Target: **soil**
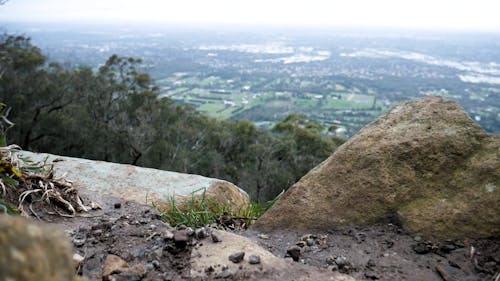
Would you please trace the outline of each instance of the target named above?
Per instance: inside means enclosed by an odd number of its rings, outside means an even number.
[[[347,274],[359,280],[372,280],[449,281],[453,280],[467,281],[492,280],[500,274],[500,239],[471,239],[464,241],[425,241],[419,236],[411,235],[405,232],[400,226],[390,223],[380,223],[368,226],[333,229],[326,233],[309,233],[277,232],[264,234],[250,231],[244,234],[254,240],[277,256],[286,257],[288,248],[294,245],[301,247],[300,257],[298,262]],[[307,246],[308,239],[312,246]],[[471,256],[471,247],[474,252]]]
[[[269,233],[260,233],[249,230],[237,233],[250,238],[279,257],[287,258],[287,249],[296,244],[300,247],[300,255],[297,262],[309,265],[322,271],[329,270],[345,273],[359,280],[410,280],[447,281],[498,280],[500,269],[500,238],[459,241],[425,241],[420,237],[406,233],[397,223],[385,222],[369,226],[334,229],[325,233],[300,233],[285,231]],[[92,201],[101,205],[102,209],[79,214],[72,218],[52,214],[41,205],[33,205],[39,218],[43,221],[54,223],[66,230],[73,243],[75,252],[84,257],[77,273],[91,280],[102,280],[103,265],[106,258],[110,254],[118,256],[125,260],[130,268],[143,268],[135,275],[114,274],[115,280],[190,280],[190,265],[191,251],[198,242],[191,236],[186,243],[173,241],[172,236],[178,230],[163,222],[158,212],[154,208],[108,196],[103,196],[80,189],[80,195],[86,204]],[[245,280],[233,275],[232,280]],[[188,234],[191,229],[184,229]],[[16,197],[11,197],[12,203]]]

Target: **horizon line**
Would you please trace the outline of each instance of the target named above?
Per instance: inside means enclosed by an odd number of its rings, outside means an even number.
[[[169,27],[175,25],[185,27],[191,27],[205,29],[208,27],[223,27],[228,29],[247,28],[271,28],[280,29],[303,28],[312,28],[320,30],[327,30],[332,29],[341,30],[341,29],[362,31],[363,30],[389,30],[400,31],[423,32],[442,32],[465,33],[479,33],[500,34],[500,27],[488,29],[484,28],[461,28],[439,27],[399,26],[379,25],[345,24],[319,23],[238,23],[220,22],[198,21],[168,21],[158,20],[130,21],[126,22],[122,20],[115,20],[99,21],[85,20],[77,21],[56,19],[58,20],[15,20],[11,19],[5,20],[0,20],[0,24],[64,24],[94,26],[116,26],[120,25],[124,27],[129,27],[148,26],[155,25]]]

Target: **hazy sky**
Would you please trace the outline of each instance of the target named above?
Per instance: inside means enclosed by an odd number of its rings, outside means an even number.
[[[0,8],[0,20],[33,21],[73,21],[77,22],[88,21],[96,22],[111,21],[130,22],[155,21],[201,23],[264,24],[302,24],[376,26],[484,30],[500,32],[500,0],[305,0],[179,0],[173,1],[165,0],[10,0]]]

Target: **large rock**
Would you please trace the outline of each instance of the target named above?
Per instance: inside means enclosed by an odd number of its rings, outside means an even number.
[[[66,281],[75,280],[75,271],[72,256],[72,248],[67,237],[62,230],[55,229],[54,226],[43,225],[20,217],[13,217],[5,215],[0,215],[0,247],[1,251],[0,258],[0,280],[48,281]]]
[[[230,280],[257,280],[261,281],[282,280],[308,281],[310,280],[355,281],[355,279],[349,276],[300,264],[292,261],[277,257],[265,250],[249,239],[238,235],[223,231],[213,230],[215,235],[222,241],[216,243],[206,240],[196,246],[191,253],[191,278],[194,280],[216,280],[227,278]],[[237,262],[231,261],[229,257],[237,253],[244,253],[243,260]]]
[[[21,157],[27,157],[34,161],[45,161],[53,166],[55,178],[62,177],[73,182],[76,186],[85,188],[103,195],[110,195],[144,204],[156,203],[160,209],[169,208],[171,200],[175,198],[176,202],[182,205],[184,201],[190,201],[194,197],[206,196],[210,202],[226,205],[236,212],[247,207],[249,203],[249,197],[247,193],[233,184],[226,181],[196,175],[186,174],[114,163],[59,156],[50,154],[21,151]]]
[[[312,229],[327,230],[339,225],[372,223],[391,214],[397,214],[408,230],[428,236],[455,238],[500,236],[500,137],[487,134],[469,118],[462,108],[453,102],[435,97],[401,103],[362,130],[342,146],[330,157],[312,170],[288,190],[268,212],[258,220],[254,227],[261,230],[286,229]]]

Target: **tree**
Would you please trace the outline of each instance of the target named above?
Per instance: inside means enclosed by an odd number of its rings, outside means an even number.
[[[220,178],[233,182],[248,192],[254,200],[265,201],[272,199],[332,153],[338,142],[323,135],[324,128],[318,123],[309,120],[303,115],[291,114],[276,125],[271,132],[259,129],[250,121],[219,121],[201,114],[188,106],[179,105],[170,99],[158,97],[158,89],[148,74],[141,71],[141,60],[112,55],[98,71],[87,68],[65,69],[56,63],[47,63],[45,57],[38,48],[32,45],[28,37],[6,35],[0,38],[0,101],[12,107],[10,118],[16,125],[9,133],[9,142],[20,144],[26,149],[63,155],[130,164]]]
[[[58,111],[72,103],[72,98],[65,89],[70,85],[68,73],[64,71],[56,64],[51,64],[45,68],[45,58],[37,47],[32,45],[30,39],[22,36],[13,36],[3,35],[0,41],[0,52],[2,56],[3,65],[0,80],[0,99],[13,108],[12,121],[16,124],[12,132],[13,143],[17,143],[26,149],[32,148],[32,143],[40,140],[50,135],[49,131],[41,130],[41,124],[56,115]]]

